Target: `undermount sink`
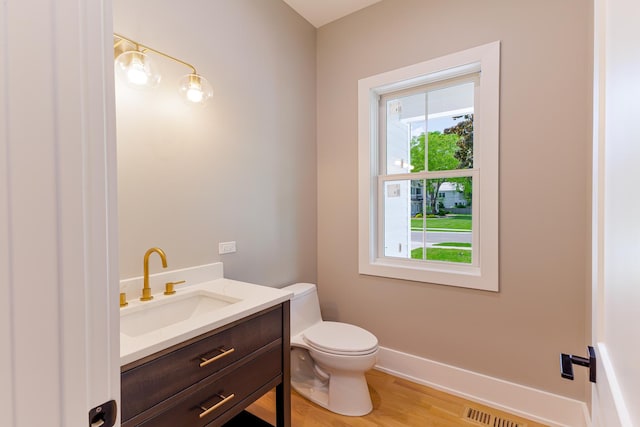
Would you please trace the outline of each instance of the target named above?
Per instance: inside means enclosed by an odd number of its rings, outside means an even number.
[[[206,315],[242,300],[234,298],[208,291],[200,290],[199,291],[166,297],[158,296],[154,300],[132,307],[121,310],[120,327],[121,333],[131,337],[135,337],[159,330],[172,325]]]

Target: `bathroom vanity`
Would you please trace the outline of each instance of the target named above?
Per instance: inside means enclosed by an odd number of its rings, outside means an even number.
[[[223,279],[218,279],[207,283],[183,289],[183,301],[191,301],[203,292],[213,292],[220,298],[225,297],[234,302],[205,314],[199,313],[191,317],[155,330],[137,329],[127,326],[128,320],[123,321],[121,327],[121,418],[123,427],[222,426],[271,389],[276,388],[277,427],[290,427],[290,311],[289,294],[276,289]],[[153,318],[153,304],[145,306],[141,309],[134,307],[130,316],[137,315],[142,319]],[[176,307],[183,304],[179,299],[167,300],[174,303]],[[122,320],[129,314],[124,309],[121,313]]]

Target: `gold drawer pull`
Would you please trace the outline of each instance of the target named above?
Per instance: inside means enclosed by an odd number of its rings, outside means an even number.
[[[221,398],[222,400],[210,408],[207,408],[203,406],[199,406],[201,407],[199,408],[203,410],[203,412],[199,414],[199,418],[201,419],[208,415],[216,409],[223,405],[235,397],[235,394],[230,394],[230,395],[226,397],[222,395],[218,394],[217,396]]]
[[[200,360],[203,362],[198,366],[203,367],[204,367],[213,362],[230,354],[234,352],[235,350],[236,349],[232,348],[228,350],[224,350],[224,348],[221,348],[217,350],[222,352],[221,353],[213,358],[207,359],[203,357]]]

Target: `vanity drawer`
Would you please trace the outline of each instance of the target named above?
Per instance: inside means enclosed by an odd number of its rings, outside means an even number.
[[[127,420],[161,402],[188,387],[219,371],[268,344],[282,338],[283,331],[282,316],[282,307],[279,306],[254,317],[222,330],[216,330],[194,339],[184,346],[179,346],[160,353],[158,357],[138,366],[129,369],[125,366],[121,376],[121,385],[122,419]],[[205,364],[202,360],[211,362]]]
[[[245,363],[215,381],[205,381],[193,387],[194,390],[177,399],[175,405],[153,417],[135,426],[146,427],[173,427],[180,426],[199,427],[209,425],[219,425],[222,420],[215,422],[216,419],[239,404],[238,413],[248,404],[241,402],[269,382],[281,376],[282,372],[282,347],[278,346]],[[217,408],[204,415],[205,410],[220,404]],[[223,397],[228,398],[223,404]]]

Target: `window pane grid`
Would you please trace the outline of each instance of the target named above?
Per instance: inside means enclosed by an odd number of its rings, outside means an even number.
[[[473,128],[478,79],[473,75],[430,84],[411,90],[387,94],[379,99],[378,108],[380,120],[380,158],[378,181],[378,211],[379,223],[377,253],[378,258],[404,259],[419,263],[475,264],[478,252],[473,250],[473,242],[477,240],[472,223],[472,182],[477,181],[478,171],[474,163]]]

